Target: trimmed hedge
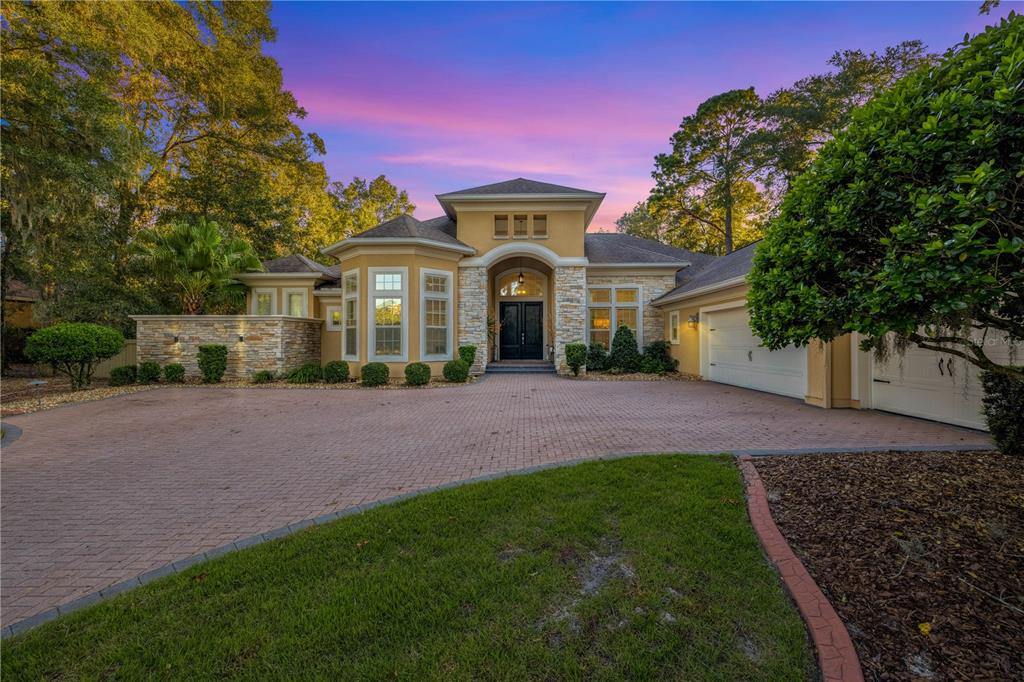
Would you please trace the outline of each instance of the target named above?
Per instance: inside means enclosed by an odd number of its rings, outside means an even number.
[[[468,381],[470,365],[461,359],[448,361],[443,368],[443,375],[448,382],[462,383]]]
[[[606,349],[602,343],[594,343],[589,346],[586,363],[588,371],[602,371],[607,368],[608,358],[608,354]]]
[[[637,348],[636,338],[631,329],[623,325],[618,327],[614,335],[607,365],[608,369],[619,372],[635,372],[640,368],[641,356]]]
[[[323,371],[321,367],[318,363],[306,363],[289,371],[286,377],[286,382],[294,384],[302,384],[317,383],[323,381]]]
[[[227,360],[227,346],[216,344],[208,344],[198,346],[198,364],[204,383],[217,383],[221,381],[226,370]]]
[[[167,383],[183,383],[185,376],[185,369],[183,365],[179,363],[170,363],[164,367],[163,372],[164,381]]]
[[[101,361],[113,357],[123,349],[125,342],[123,334],[118,330],[90,323],[62,323],[34,331],[25,342],[25,354],[34,362],[47,363],[57,372],[70,377],[73,391],[90,385],[96,364]]]
[[[411,386],[421,386],[429,383],[431,376],[431,371],[429,365],[417,361],[406,366],[404,371],[406,383]]]
[[[348,363],[344,361],[330,361],[323,368],[323,380],[327,383],[340,383],[348,381],[350,372]]]
[[[579,376],[579,370],[586,365],[588,350],[587,346],[582,343],[571,343],[566,345],[565,349],[566,357],[566,361],[575,376]]]
[[[254,384],[265,384],[273,382],[275,378],[274,372],[267,370],[261,370],[252,374],[249,381]]]
[[[364,386],[371,387],[385,385],[389,383],[390,377],[390,370],[386,364],[379,362],[371,362],[364,366],[361,371],[361,381]]]
[[[982,379],[984,391],[982,400],[985,418],[993,439],[1001,453],[1014,455],[1024,455],[1024,381],[1018,381],[1005,374],[993,372],[982,372]]]
[[[137,373],[135,365],[122,365],[111,369],[108,384],[111,386],[124,386],[134,384],[136,380]]]
[[[139,364],[136,375],[138,383],[143,384],[151,384],[159,382],[161,371],[159,364],[153,361],[147,361]]]
[[[478,346],[470,344],[465,345],[459,346],[458,351],[459,359],[465,362],[471,368],[475,361]]]

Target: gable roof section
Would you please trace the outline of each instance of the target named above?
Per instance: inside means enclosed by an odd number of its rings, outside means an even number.
[[[582,198],[599,196],[603,197],[603,194],[587,190],[537,181],[520,177],[510,180],[446,193],[437,195],[439,199],[443,197],[474,196],[490,196],[497,197],[513,195],[577,195]]]
[[[676,264],[682,267],[688,265],[692,268],[700,267],[713,257],[674,247],[655,241],[615,232],[606,233],[586,233],[584,237],[585,255],[592,266],[624,264]]]
[[[455,236],[456,232],[455,223],[446,216],[420,221],[410,215],[402,215],[363,232],[344,239],[322,249],[322,253],[334,253],[344,246],[355,246],[361,241],[368,243],[380,243],[390,241],[396,243],[421,243],[431,246],[446,248],[469,254],[475,253],[475,249],[459,241]]]
[[[651,302],[654,304],[666,303],[677,300],[681,300],[713,287],[745,277],[750,272],[754,255],[759,242],[755,242],[724,256],[713,258],[697,271],[690,270],[684,271],[685,281],[672,290]]]

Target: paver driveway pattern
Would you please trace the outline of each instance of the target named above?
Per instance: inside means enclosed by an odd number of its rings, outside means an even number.
[[[494,375],[467,387],[393,391],[365,391],[167,388],[11,418],[24,434],[2,452],[2,596],[2,620],[7,625],[112,584],[237,539],[358,504],[444,483],[536,465],[605,454],[644,452],[715,452],[744,449],[990,445],[986,434],[882,413],[817,409],[788,398],[703,382],[580,382],[543,375]]]

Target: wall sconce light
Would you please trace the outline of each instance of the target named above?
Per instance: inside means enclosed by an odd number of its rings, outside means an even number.
[[[688,316],[688,324],[690,328],[697,328],[699,321],[699,313],[697,314],[692,314]]]
[[[173,342],[175,343],[179,343],[179,336],[175,335],[173,338]]]
[[[244,342],[244,336],[241,334],[239,334],[238,337],[238,342]]]

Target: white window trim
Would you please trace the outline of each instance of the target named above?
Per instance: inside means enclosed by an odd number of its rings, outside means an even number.
[[[453,319],[454,315],[453,304],[453,291],[454,279],[451,272],[442,270],[420,268],[420,361],[441,361],[453,359]],[[428,299],[447,301],[447,313],[446,317],[447,325],[447,353],[428,355],[426,351],[426,332],[427,328],[426,303]],[[447,294],[441,294],[434,292],[427,292],[426,285],[426,279],[428,275],[445,277],[447,281]]]
[[[609,340],[609,350],[618,326],[616,308],[637,308],[637,326],[636,335],[638,350],[642,352],[644,345],[644,325],[643,286],[639,284],[591,284],[587,286],[586,304],[586,331],[587,345],[591,345],[591,320],[589,314],[591,307],[600,309],[607,308],[611,310],[611,326]],[[637,290],[637,304],[616,304],[616,292],[620,289]],[[608,289],[610,293],[610,303],[591,304],[590,289]]]
[[[669,314],[669,340],[671,345],[680,345],[680,335],[679,331],[680,317],[679,311],[671,311]]]
[[[334,332],[343,331],[344,325],[342,306],[338,305],[329,305],[324,307],[324,315],[326,319],[326,330]],[[334,311],[338,311],[342,321],[339,324],[335,325],[332,320]]]
[[[257,298],[259,294],[264,294],[269,293],[271,297],[271,315],[277,315],[277,288],[252,288],[251,307],[251,315],[258,315],[257,308]]]
[[[408,266],[401,267],[375,267],[367,268],[367,310],[368,330],[367,337],[368,341],[367,356],[369,362],[408,362],[408,329],[409,325],[408,292],[409,285],[408,276]],[[375,300],[377,297],[392,298],[400,298],[402,307],[401,333],[402,353],[396,356],[376,356]],[[385,273],[402,273],[402,289],[398,291],[382,291],[378,292],[375,288],[375,275]]]
[[[282,291],[282,301],[284,308],[284,314],[290,316],[290,313],[288,305],[289,294],[298,293],[302,295],[302,313],[300,317],[309,317],[308,296],[308,290],[304,288],[284,288]]]
[[[341,273],[342,299],[342,337],[341,341],[342,351],[342,359],[349,361],[359,361],[359,344],[360,338],[358,298],[359,292],[359,270],[346,271]],[[355,319],[356,341],[354,350],[346,348],[347,338],[347,319],[346,315],[348,308],[348,302],[353,299],[356,304],[352,307],[355,312],[354,319]],[[355,274],[356,282],[356,290],[351,292],[344,288],[347,277]]]

